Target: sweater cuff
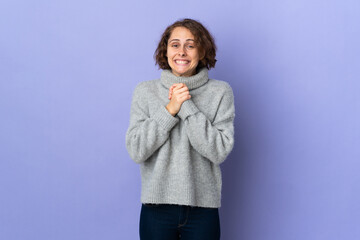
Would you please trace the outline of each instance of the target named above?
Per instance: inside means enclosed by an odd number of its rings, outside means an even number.
[[[169,131],[178,123],[179,119],[175,117],[172,116],[165,107],[161,106],[157,112],[156,111],[152,117],[155,121],[167,131]]]
[[[196,113],[200,111],[199,110],[196,106],[191,99],[189,99],[182,103],[180,110],[177,115],[183,120],[185,120],[187,117]]]

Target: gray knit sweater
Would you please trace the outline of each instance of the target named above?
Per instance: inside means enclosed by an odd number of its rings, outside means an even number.
[[[126,136],[126,146],[130,156],[135,162],[140,164],[142,184],[141,203],[174,204],[216,208],[221,207],[221,190],[222,184],[220,164],[224,161],[232,149],[234,141],[234,129],[233,122],[235,114],[233,93],[229,84],[223,81],[208,79],[208,72],[207,68],[202,68],[197,74],[190,77],[177,77],[169,70],[162,71],[160,79],[142,82],[135,88],[132,101],[129,126]],[[169,102],[168,93],[171,84],[182,82],[186,84],[190,91],[191,99],[185,101],[177,115],[173,117],[165,108]]]

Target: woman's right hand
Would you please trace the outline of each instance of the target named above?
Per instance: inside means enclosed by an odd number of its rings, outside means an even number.
[[[175,116],[180,110],[182,103],[191,98],[191,95],[189,94],[189,90],[185,83],[178,83],[172,85],[169,90],[169,97],[170,101],[166,107],[166,108],[172,116]]]

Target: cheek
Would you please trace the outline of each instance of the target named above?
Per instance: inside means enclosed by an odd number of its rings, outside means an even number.
[[[198,63],[199,61],[199,55],[194,55],[192,58],[192,59],[194,63]]]
[[[194,53],[192,57],[194,61],[199,61],[199,57],[200,59],[199,54],[197,51],[196,53]]]
[[[174,53],[171,49],[167,49],[166,57],[167,56],[169,58],[171,58],[174,54]]]

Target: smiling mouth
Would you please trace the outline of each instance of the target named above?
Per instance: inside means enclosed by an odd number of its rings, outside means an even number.
[[[182,65],[185,65],[189,63],[191,61],[183,60],[175,60],[175,63]]]

